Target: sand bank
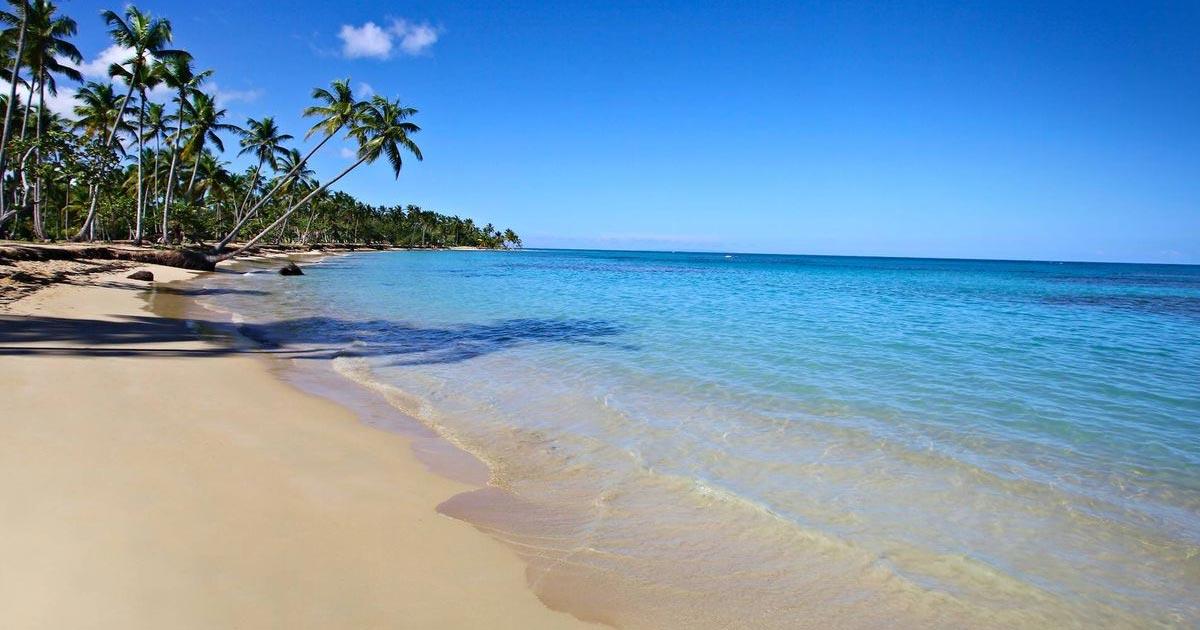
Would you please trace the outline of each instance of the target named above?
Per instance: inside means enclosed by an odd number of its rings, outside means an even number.
[[[432,474],[413,456],[406,437],[367,427],[345,408],[301,392],[273,377],[263,361],[191,336],[184,322],[156,317],[144,309],[147,284],[125,279],[129,270],[94,277],[88,285],[56,285],[17,300],[0,312],[0,539],[0,628],[282,628],[575,627],[583,625],[571,616],[546,609],[526,586],[525,566],[508,548],[464,523],[436,513],[437,504],[473,486]],[[162,281],[188,278],[193,272],[141,265]]]

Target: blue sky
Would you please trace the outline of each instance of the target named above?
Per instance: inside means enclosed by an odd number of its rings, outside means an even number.
[[[1200,4],[1194,3],[812,3],[488,2],[428,3],[300,1],[282,4],[217,0],[203,3],[145,2],[137,6],[173,20],[177,43],[215,71],[216,88],[234,120],[274,113],[285,130],[300,138],[308,126],[299,115],[313,87],[342,76],[418,107],[424,163],[410,162],[397,182],[384,164],[362,168],[338,186],[371,203],[411,203],[513,227],[535,246],[921,256],[1200,262]],[[121,5],[68,0],[61,7],[80,22],[79,47],[94,63],[108,45],[98,11]],[[342,143],[316,158],[318,177],[330,177],[345,164]]]

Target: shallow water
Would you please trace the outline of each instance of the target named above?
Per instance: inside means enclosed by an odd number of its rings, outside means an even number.
[[[692,625],[747,627],[926,625],[1200,625],[1200,325],[1200,267],[746,255],[560,251],[371,253],[328,259],[293,279],[269,273],[211,276],[208,305],[236,313],[247,335],[268,346],[286,348],[366,385],[491,466],[491,490],[455,498],[443,508],[510,542],[530,563],[530,582],[548,604],[629,628]]]

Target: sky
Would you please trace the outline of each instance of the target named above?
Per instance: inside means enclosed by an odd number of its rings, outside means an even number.
[[[138,2],[140,8],[172,20],[176,45],[193,53],[199,66],[216,71],[211,86],[235,123],[269,114],[299,140],[311,124],[300,116],[313,88],[347,76],[361,96],[378,93],[416,107],[424,162],[407,161],[398,181],[384,163],[362,167],[335,186],[373,204],[412,203],[517,230],[528,246],[864,255],[1200,263],[1200,3],[678,2],[239,2],[212,0],[205,2]],[[119,4],[60,0],[60,7],[79,22],[78,46],[86,57],[84,70],[96,76],[113,56],[99,12]],[[318,179],[330,178],[351,161],[352,144],[338,140],[314,158]],[[71,93],[65,88],[56,103],[68,107]],[[250,162],[228,156],[239,169]]]

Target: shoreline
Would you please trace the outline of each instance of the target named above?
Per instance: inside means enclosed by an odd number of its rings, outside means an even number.
[[[421,453],[419,436],[377,429],[355,412],[273,373],[266,363],[199,336],[183,322],[150,314],[145,284],[125,279],[128,269],[92,276],[86,284],[56,284],[15,300],[0,312],[8,332],[0,336],[0,365],[9,379],[11,420],[0,431],[7,455],[0,459],[0,501],[26,507],[0,518],[0,552],[7,561],[0,575],[0,625],[13,628],[88,627],[346,627],[432,626],[449,627],[586,627],[579,619],[547,608],[528,586],[525,563],[503,544],[465,522],[438,513],[436,507],[451,497],[480,488],[477,476],[435,473],[444,452]],[[135,265],[154,272],[157,286],[185,290],[197,273],[167,267]],[[150,292],[159,309],[164,300],[188,300],[178,291]],[[171,398],[169,414],[155,401]]]

